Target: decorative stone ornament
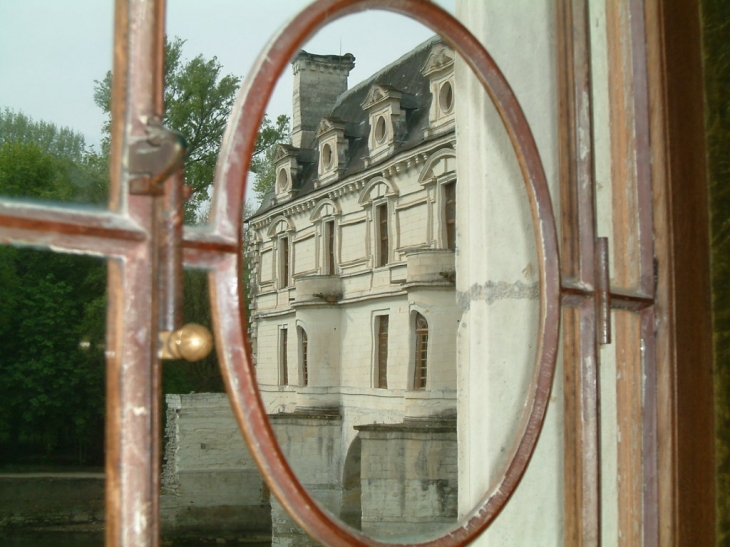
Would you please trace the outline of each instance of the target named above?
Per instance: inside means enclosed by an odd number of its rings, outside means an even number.
[[[276,174],[275,195],[277,203],[281,203],[289,200],[294,196],[295,181],[300,171],[300,167],[298,159],[299,149],[290,145],[278,144],[274,156],[275,170]]]
[[[319,154],[318,167],[318,179],[315,186],[318,187],[328,184],[337,180],[344,171],[347,164],[348,145],[348,141],[345,136],[345,122],[334,118],[323,118],[318,127],[316,133]]]
[[[371,88],[361,106],[369,115],[370,130],[368,140],[369,157],[365,160],[366,165],[371,165],[393,153],[396,139],[402,131],[405,119],[405,115],[401,108],[401,100],[404,94],[393,87],[382,84],[374,84]]]
[[[424,131],[425,137],[453,130],[454,126],[454,104],[455,100],[454,75],[454,51],[444,43],[437,43],[433,48],[421,72],[430,80],[430,89],[433,97],[429,112],[429,126]]]

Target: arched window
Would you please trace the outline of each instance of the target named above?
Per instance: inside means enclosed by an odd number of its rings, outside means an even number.
[[[385,389],[388,387],[387,380],[388,341],[389,316],[387,314],[376,317],[377,349],[375,356],[376,357],[375,380],[375,387]]]
[[[288,328],[284,325],[279,327],[279,385],[288,385]]]
[[[301,374],[300,379],[300,386],[305,388],[308,384],[308,339],[306,331],[303,328],[299,327],[300,355]]]
[[[447,183],[443,184],[443,218],[444,230],[443,228],[444,246],[447,250],[456,250],[456,182],[452,181]]]
[[[415,322],[415,341],[414,364],[414,377],[413,388],[417,390],[425,389],[427,380],[427,360],[428,338],[428,324],[426,320],[420,313],[416,313]]]

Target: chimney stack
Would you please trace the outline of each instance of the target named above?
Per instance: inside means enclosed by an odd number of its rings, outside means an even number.
[[[316,128],[322,118],[330,114],[339,96],[347,90],[347,79],[351,70],[355,65],[355,57],[349,53],[342,56],[336,55],[322,55],[310,54],[303,50],[297,54],[292,63],[294,77],[293,100],[292,145],[298,148],[313,148]]]

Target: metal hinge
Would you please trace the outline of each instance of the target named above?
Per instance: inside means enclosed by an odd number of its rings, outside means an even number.
[[[129,148],[129,172],[132,178],[129,183],[129,190],[132,195],[162,195],[164,191],[162,183],[177,169],[182,166],[185,157],[187,144],[184,137],[180,134],[165,128],[160,120],[156,118],[150,118],[146,125],[146,139],[137,141],[131,144]]]

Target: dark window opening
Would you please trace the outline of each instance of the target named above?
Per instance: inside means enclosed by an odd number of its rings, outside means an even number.
[[[444,198],[444,212],[445,234],[445,240],[446,248],[450,250],[455,250],[456,236],[456,203],[455,182],[451,182],[443,186]]]
[[[287,336],[288,332],[287,329],[279,329],[280,337],[280,372],[279,385],[288,385],[288,364],[287,360],[288,346]]]
[[[377,319],[377,328],[378,332],[377,345],[377,380],[376,384],[378,388],[387,388],[387,370],[388,348],[388,332],[389,316],[379,316]]]
[[[427,378],[427,360],[428,338],[428,324],[425,318],[420,314],[416,314],[416,321],[415,325],[416,329],[415,355],[414,378],[414,390],[425,389]]]
[[[281,270],[281,274],[280,287],[284,288],[289,286],[289,237],[282,237],[279,242],[280,248]]]
[[[301,386],[305,388],[308,384],[308,338],[305,330],[300,328],[301,354]]]
[[[335,232],[334,221],[327,221],[325,224],[326,252],[326,268],[325,275],[335,275]]]
[[[377,260],[377,266],[383,266],[388,264],[388,251],[389,247],[388,230],[388,217],[387,204],[382,204],[377,206],[376,211],[376,217],[378,225],[378,240],[379,246]]]

